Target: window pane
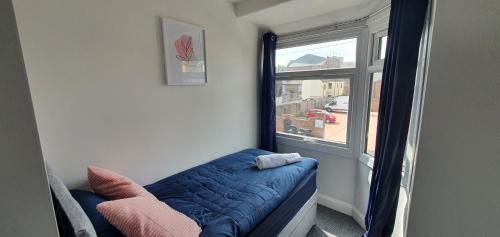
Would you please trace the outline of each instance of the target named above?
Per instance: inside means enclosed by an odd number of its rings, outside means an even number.
[[[357,38],[352,38],[350,39],[340,40],[301,46],[282,49],[278,49],[276,52],[276,68],[277,72],[307,71],[327,69],[354,68],[356,65],[356,46]]]
[[[349,102],[350,83],[349,79],[319,79],[317,80],[278,80],[276,83],[277,91],[281,91],[281,94],[276,94],[276,126],[277,132],[297,136],[315,138],[326,141],[345,144],[347,141]]]
[[[371,78],[371,86],[369,106],[368,113],[368,123],[366,145],[365,149],[366,153],[373,156],[375,150],[376,136],[378,117],[380,97],[382,77],[382,72],[375,72],[377,73],[372,73]]]
[[[387,36],[384,36],[380,38],[379,43],[379,52],[378,56],[379,55],[378,59],[385,59],[386,48],[387,40]]]

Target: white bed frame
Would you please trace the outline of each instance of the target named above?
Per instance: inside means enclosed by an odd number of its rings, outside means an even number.
[[[316,223],[317,199],[318,193],[317,195],[317,189],[315,192],[309,199],[301,208],[288,224],[284,228],[277,237],[305,237],[310,230]]]

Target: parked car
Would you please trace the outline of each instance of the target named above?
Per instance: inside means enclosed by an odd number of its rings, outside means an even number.
[[[307,118],[315,118],[320,117],[320,115],[324,114],[325,116],[325,121],[328,123],[334,123],[336,122],[336,118],[333,114],[333,113],[328,112],[324,110],[318,109],[310,109],[306,115]]]
[[[332,101],[328,103],[324,106],[324,110],[328,111],[329,112],[337,111],[342,112],[347,112],[349,107],[349,96],[336,96]]]

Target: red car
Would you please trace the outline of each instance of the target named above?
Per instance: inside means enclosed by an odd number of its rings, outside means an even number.
[[[320,115],[324,114],[325,116],[325,121],[328,123],[335,123],[336,121],[336,117],[332,114],[334,113],[330,113],[324,110],[318,109],[312,109],[310,110],[309,110],[306,116],[308,118],[315,118],[320,117]]]

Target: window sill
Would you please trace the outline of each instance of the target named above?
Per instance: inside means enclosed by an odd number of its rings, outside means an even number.
[[[348,147],[342,147],[340,143],[339,146],[336,146],[335,143],[329,144],[318,142],[313,139],[307,140],[279,135],[278,133],[277,140],[278,145],[282,145],[289,146],[302,149],[328,154],[333,156],[351,159],[353,156],[352,150]]]
[[[374,157],[363,153],[363,154],[360,155],[358,159],[360,163],[364,164],[365,165],[371,169],[373,169],[374,165]]]

